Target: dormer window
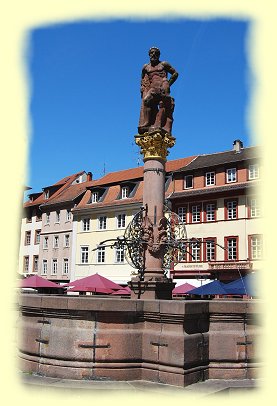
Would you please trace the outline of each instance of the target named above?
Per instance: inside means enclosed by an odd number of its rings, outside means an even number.
[[[45,199],[49,199],[49,190],[45,190],[44,193],[44,197]]]
[[[226,170],[226,182],[229,183],[236,182],[237,178],[236,168],[230,168]]]
[[[129,187],[127,186],[123,186],[121,189],[121,199],[124,199],[129,197]]]
[[[76,180],[75,182],[78,184],[83,182],[83,175],[80,175]]]
[[[119,192],[117,198],[118,199],[125,199],[134,197],[136,193],[138,187],[140,183],[139,181],[128,181],[119,185]]]
[[[99,201],[99,192],[94,192],[96,191],[92,192],[91,197],[91,203],[95,203]]]
[[[105,197],[106,193],[108,190],[108,188],[107,187],[103,187],[99,186],[101,187],[94,187],[89,190],[91,190],[91,194],[88,201],[88,204],[97,203],[102,201]]]
[[[186,175],[184,179],[184,188],[186,189],[193,188],[193,175]]]
[[[207,172],[205,175],[205,184],[206,186],[210,186],[215,185],[215,172]]]
[[[257,164],[251,164],[253,165],[249,165],[249,180],[258,179],[259,177],[259,165]]]

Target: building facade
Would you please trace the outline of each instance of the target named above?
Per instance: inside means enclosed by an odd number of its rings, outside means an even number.
[[[73,220],[72,209],[79,202],[86,190],[86,186],[91,180],[91,175],[82,172],[72,175],[65,179],[65,183],[62,190],[53,196],[50,195],[40,207],[42,214],[41,243],[39,249],[39,266],[38,271],[39,275],[56,282],[65,283],[70,281],[72,262],[72,251],[74,246],[75,236],[73,233]],[[47,197],[51,191],[52,186],[43,189]]]
[[[76,230],[76,249],[74,254],[75,258],[75,269],[72,269],[72,278],[77,279],[97,272],[101,275],[111,279],[117,283],[126,284],[136,271],[126,260],[123,249],[112,249],[100,245],[103,241],[116,239],[119,236],[123,236],[127,226],[130,222],[135,214],[139,211],[143,200],[143,167],[142,167],[111,173],[96,181],[88,187],[86,192],[79,204],[72,210],[74,217],[74,227]],[[192,161],[196,157],[190,157],[166,162],[166,190],[167,196],[171,191],[171,180],[170,173],[175,170],[178,169]]]
[[[259,201],[259,188],[261,169],[261,152],[259,147],[243,148],[241,141],[236,140],[231,151],[199,156],[187,166],[175,172],[173,177],[174,191],[170,198],[173,210],[178,214],[186,225],[187,236],[194,239],[179,259],[179,263],[171,270],[171,276],[176,280],[182,279],[182,281],[218,279],[222,281],[228,281],[236,279],[241,275],[258,270],[262,268],[263,248],[261,209]]]
[[[32,274],[37,274],[45,277],[50,280],[61,281],[69,281],[70,277],[71,258],[73,237],[72,234],[72,216],[71,211],[72,207],[80,201],[81,196],[85,193],[87,181],[91,181],[91,173],[87,173],[83,171],[62,179],[53,185],[44,187],[42,192],[30,194],[29,199],[24,205],[21,229],[21,237],[19,255],[19,273],[25,276]]]
[[[260,147],[252,147],[244,148],[241,141],[236,140],[231,150],[210,154],[205,154],[166,162],[166,199],[172,210],[178,214],[181,221],[185,223],[187,236],[190,240],[185,251],[181,253],[170,270],[170,275],[178,285],[187,281],[196,285],[215,279],[226,281],[236,279],[241,275],[262,269],[263,261],[262,215],[259,199],[259,185],[262,172]],[[98,273],[120,284],[126,284],[137,271],[126,261],[123,249],[111,249],[102,243],[124,235],[126,228],[136,213],[140,210],[143,199],[143,166],[126,170],[110,173],[97,180],[92,180],[91,174],[83,171],[63,179],[53,185],[43,188],[43,193],[31,194],[29,201],[25,203],[22,224],[19,263],[19,272],[23,274],[37,273],[50,280],[63,283]]]
[[[42,213],[40,209],[40,205],[44,200],[42,193],[33,193],[29,195],[29,201],[25,203],[23,208],[21,224],[20,243],[19,248],[18,271],[21,275],[35,274],[38,272],[39,260],[39,254],[40,236],[42,224]]]

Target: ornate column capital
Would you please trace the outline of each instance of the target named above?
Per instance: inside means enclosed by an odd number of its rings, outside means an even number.
[[[148,159],[157,159],[162,160],[166,163],[166,158],[168,154],[168,148],[172,148],[175,144],[176,139],[168,133],[163,133],[159,130],[149,133],[147,132],[141,135],[136,135],[135,140],[136,144],[141,147],[141,153],[144,157],[144,161]]]

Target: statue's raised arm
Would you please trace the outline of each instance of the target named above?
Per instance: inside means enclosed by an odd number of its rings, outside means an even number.
[[[175,82],[178,77],[178,72],[166,61],[161,62],[159,59],[160,55],[160,50],[153,46],[149,51],[150,62],[142,67],[141,82],[141,92],[142,102],[140,118],[138,130],[140,134],[142,134],[157,129],[164,130],[164,132],[171,133],[173,118],[172,116],[174,108],[174,99],[170,95],[170,86]],[[168,79],[168,74],[171,77]]]

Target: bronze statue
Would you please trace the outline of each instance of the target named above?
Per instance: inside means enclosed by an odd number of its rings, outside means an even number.
[[[162,130],[167,133],[171,134],[172,124],[173,120],[174,100],[170,95],[170,86],[176,81],[178,74],[176,70],[167,62],[159,60],[160,54],[160,50],[153,46],[149,51],[150,63],[144,65],[142,69],[141,88],[141,94],[142,100],[140,117],[138,131],[140,135],[145,133],[157,130]],[[167,77],[169,73],[171,76],[168,81]]]

